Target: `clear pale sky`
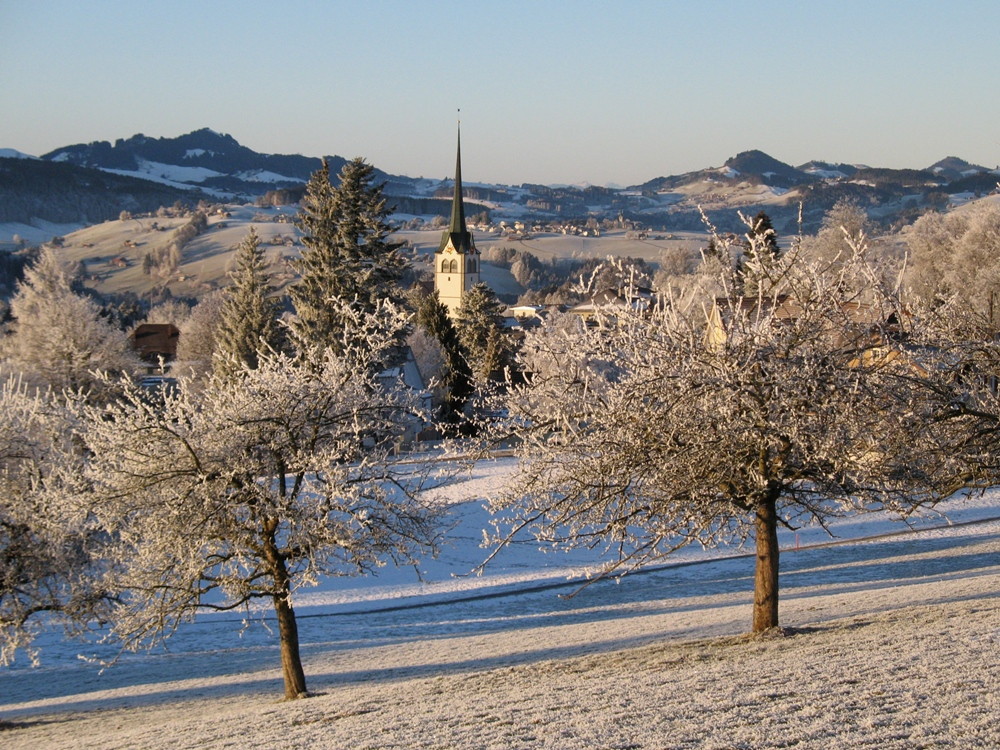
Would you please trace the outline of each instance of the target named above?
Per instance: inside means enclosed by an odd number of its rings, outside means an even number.
[[[655,177],[715,166],[741,151],[756,148],[794,165],[813,159],[921,169],[950,154],[992,168],[1000,162],[1000,2],[996,0],[760,0],[558,1],[508,2],[397,0],[383,2],[212,0],[0,0],[0,146],[38,155],[65,145],[132,136],[176,136],[204,126],[230,135],[260,152],[361,156],[390,173],[441,178],[453,171],[456,110],[461,107],[464,176],[468,182],[636,184]]]

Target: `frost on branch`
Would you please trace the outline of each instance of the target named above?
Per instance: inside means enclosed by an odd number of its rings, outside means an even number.
[[[91,619],[100,618],[104,602],[100,591],[94,585],[95,524],[82,506],[74,501],[81,459],[72,441],[73,419],[65,401],[47,394],[35,394],[14,378],[0,384],[0,664],[10,664],[18,650],[27,649],[34,659],[30,645],[45,617],[64,624],[69,632],[81,631]]]
[[[878,270],[868,265],[862,247],[834,268],[771,257],[751,296],[728,295],[703,306],[700,315],[663,301],[654,307],[618,306],[595,327],[544,328],[528,336],[521,355],[530,374],[525,385],[512,388],[506,404],[511,428],[521,443],[522,466],[515,487],[494,505],[506,520],[493,541],[501,544],[527,532],[549,545],[605,547],[609,551],[605,573],[657,559],[689,543],[712,546],[755,539],[758,557],[753,629],[777,626],[778,525],[820,524],[847,513],[888,508],[903,514],[950,491],[960,468],[942,451],[941,428],[927,429],[936,406],[921,382],[920,355],[907,344],[912,324]],[[732,275],[725,274],[719,286],[733,290]]]
[[[94,388],[99,382],[93,371],[99,370],[117,373],[128,373],[138,369],[138,362],[124,334],[101,317],[99,308],[92,300],[75,293],[71,287],[71,280],[52,249],[44,249],[33,266],[26,269],[24,278],[11,302],[11,312],[16,320],[13,334],[4,343],[5,353],[13,368],[33,384],[58,390],[64,388]]]
[[[434,515],[415,498],[421,477],[389,460],[394,439],[412,418],[422,418],[417,395],[400,384],[379,379],[375,366],[405,321],[399,312],[387,307],[376,316],[344,309],[343,315],[358,322],[350,345],[314,352],[309,362],[279,354],[261,354],[256,369],[243,368],[234,377],[216,378],[195,395],[185,386],[154,401],[139,388],[129,388],[121,402],[87,410],[86,443],[93,456],[89,469],[94,509],[117,538],[108,584],[122,596],[113,614],[114,634],[128,649],[158,641],[200,608],[233,609],[260,597],[271,601],[278,616],[287,698],[305,693],[293,607],[294,592],[326,575],[359,575],[384,565],[409,563],[416,549],[434,547]]]

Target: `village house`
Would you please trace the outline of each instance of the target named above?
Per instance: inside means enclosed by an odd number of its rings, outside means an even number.
[[[147,374],[161,374],[167,370],[176,357],[180,332],[178,328],[172,324],[157,324],[145,323],[136,327],[130,336],[132,346],[145,364]]]

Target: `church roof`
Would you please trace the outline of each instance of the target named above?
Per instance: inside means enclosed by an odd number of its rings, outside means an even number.
[[[467,230],[462,192],[461,165],[460,131],[459,132],[456,165],[455,182],[451,217],[448,229],[444,231],[438,251],[443,251],[450,241],[457,252],[461,254],[466,254],[475,251],[474,241],[471,232]]]

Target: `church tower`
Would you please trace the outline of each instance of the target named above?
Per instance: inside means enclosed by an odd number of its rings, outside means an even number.
[[[459,129],[454,192],[450,223],[448,228],[444,231],[439,248],[434,256],[435,268],[435,286],[441,302],[448,308],[449,315],[454,319],[461,304],[464,293],[480,281],[480,255],[475,246],[472,234],[467,228],[462,193],[460,135]]]

